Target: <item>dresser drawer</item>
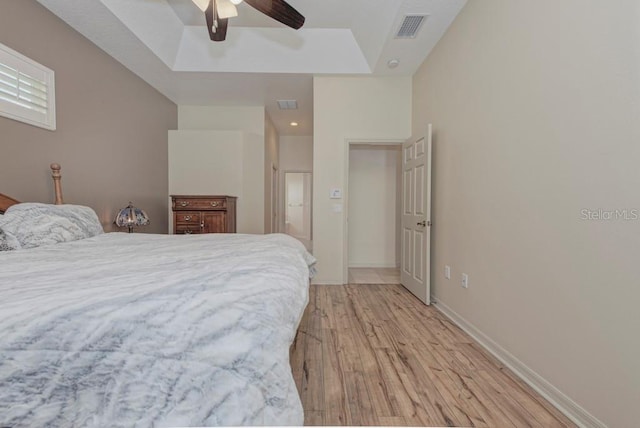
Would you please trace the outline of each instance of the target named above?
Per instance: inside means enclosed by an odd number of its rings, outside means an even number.
[[[226,209],[226,199],[222,198],[216,199],[207,198],[209,199],[183,198],[175,198],[175,206],[174,210],[209,210]]]
[[[175,234],[201,234],[202,232],[202,228],[201,230],[200,224],[192,224],[194,225],[186,224],[177,224],[175,230]]]
[[[182,224],[200,224],[201,219],[200,212],[195,212],[181,211],[181,212],[175,212],[176,222]]]

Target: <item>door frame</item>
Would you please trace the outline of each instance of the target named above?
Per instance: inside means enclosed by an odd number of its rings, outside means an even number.
[[[270,215],[271,219],[270,233],[279,233],[279,219],[280,215],[279,207],[280,203],[279,192],[279,168],[275,163],[271,163],[271,201],[270,205],[271,211]]]
[[[342,199],[343,209],[343,273],[342,280],[343,284],[348,284],[349,252],[348,243],[349,239],[348,216],[349,218],[348,207],[349,187],[350,155],[351,145],[360,145],[364,144],[384,146],[399,145],[401,153],[403,143],[407,140],[397,139],[381,139],[377,138],[365,139],[361,138],[355,139],[346,138],[345,143],[344,181],[343,197]]]

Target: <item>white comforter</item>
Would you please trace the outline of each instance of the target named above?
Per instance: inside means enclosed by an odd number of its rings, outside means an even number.
[[[303,425],[302,408],[290,370],[288,352],[308,298],[309,269],[315,261],[298,241],[284,235],[218,235],[174,236],[110,233],[88,239],[27,250],[0,252],[0,426],[26,427],[77,426]]]

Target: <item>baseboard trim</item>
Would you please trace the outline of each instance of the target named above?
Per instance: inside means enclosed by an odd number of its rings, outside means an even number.
[[[345,284],[341,281],[327,281],[321,280],[323,281],[317,281],[317,282],[312,280],[311,283],[311,285],[343,285]]]
[[[432,296],[432,303],[437,309],[474,339],[485,349],[505,365],[521,379],[580,427],[589,428],[608,428],[605,424],[592,415],[545,379],[531,369],[477,328],[437,298]]]
[[[399,266],[398,264],[394,263],[371,263],[365,262],[363,263],[351,263],[347,266],[350,268],[398,268]]]

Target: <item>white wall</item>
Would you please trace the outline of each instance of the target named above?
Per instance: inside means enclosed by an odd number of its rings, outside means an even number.
[[[267,144],[266,135],[265,112],[263,107],[178,106],[178,131],[169,131],[169,194],[225,194],[238,197],[237,208],[237,232],[242,233],[265,233],[265,201],[265,157]]]
[[[397,77],[314,77],[314,153],[313,220],[314,254],[318,260],[318,274],[314,280],[317,283],[340,284],[347,280],[345,276],[345,256],[346,238],[344,228],[345,212],[334,212],[334,205],[343,203],[343,200],[333,200],[329,198],[331,188],[340,188],[345,192],[345,176],[347,157],[347,140],[402,140],[410,137],[411,127],[411,78]]]
[[[279,142],[280,154],[280,165],[282,171],[288,170],[295,171],[312,171],[313,167],[313,136],[280,136]]]
[[[243,163],[235,166],[242,171],[243,183],[242,195],[238,195],[239,199],[242,198],[242,207],[247,211],[242,214],[238,213],[238,217],[250,219],[247,223],[247,227],[242,229],[238,229],[238,233],[262,234],[265,233],[264,220],[265,215],[264,194],[265,190],[264,183],[264,176],[263,172],[265,152],[264,151],[264,136],[251,133],[244,133],[243,156]]]
[[[398,244],[399,198],[398,185],[400,177],[399,159],[401,146],[352,145],[349,158],[348,203],[348,256],[349,267],[398,267]]]
[[[241,131],[253,133],[261,135],[265,135],[265,110],[263,106],[198,106],[180,105],[178,108],[178,129],[205,130],[224,130]]]
[[[234,131],[169,131],[169,194],[226,195],[237,196],[237,233],[263,233],[262,197],[263,187],[262,177],[255,174],[255,168],[262,164],[262,158],[255,155],[264,142],[253,134]],[[172,231],[173,222],[170,222],[170,234]]]
[[[522,1],[484,0],[469,2],[414,78],[414,134],[430,121],[434,124],[433,263],[433,291],[436,297],[602,422],[612,427],[636,427],[640,416],[640,309],[640,220],[584,220],[582,210],[640,209],[640,25],[640,3],[634,0],[608,2],[576,0],[526,2]],[[470,287],[465,290],[459,285],[461,272],[470,274]],[[453,266],[452,281],[443,279],[444,264]]]

